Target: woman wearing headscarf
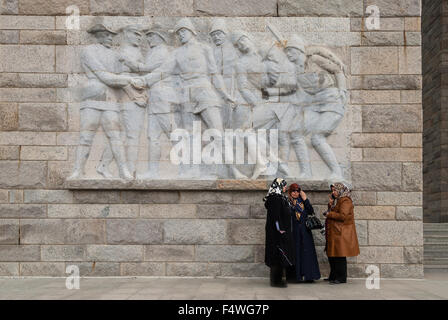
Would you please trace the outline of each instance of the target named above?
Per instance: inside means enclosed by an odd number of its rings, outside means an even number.
[[[270,285],[274,287],[287,287],[286,282],[282,279],[286,268],[294,265],[294,246],[291,227],[291,217],[289,204],[288,200],[283,193],[286,192],[286,180],[277,177],[272,183],[266,196],[263,200],[265,201],[265,206],[267,210],[265,248],[265,263],[270,269]]]
[[[305,223],[309,215],[314,215],[314,210],[304,191],[300,188],[298,184],[294,183],[289,186],[289,200],[291,208],[292,220],[293,236],[295,247],[295,266],[288,268],[287,278],[288,282],[297,283],[306,282],[311,283],[321,278],[312,232],[312,231],[307,228]]]
[[[346,257],[356,256],[360,253],[359,248],[354,218],[354,208],[349,188],[342,183],[336,183],[330,186],[332,192],[329,198],[328,211],[323,214],[326,216],[325,226],[326,236],[326,245],[325,249],[327,254],[330,266],[330,274],[328,279],[331,284],[335,284],[346,283],[347,279],[347,262]]]

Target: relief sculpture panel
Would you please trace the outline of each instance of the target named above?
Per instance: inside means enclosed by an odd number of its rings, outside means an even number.
[[[350,152],[349,139],[352,128],[347,87],[349,68],[346,64],[349,40],[333,40],[328,46],[316,32],[309,34],[303,30],[294,31],[294,23],[300,24],[300,17],[288,20],[259,18],[241,22],[245,18],[151,18],[115,21],[92,17],[84,22],[86,27],[76,33],[72,46],[78,49],[74,59],[79,59],[80,69],[73,72],[73,85],[71,89],[79,120],[79,141],[73,156],[73,170],[67,180],[96,179],[151,180],[156,179],[200,179],[205,180],[228,179],[270,179],[277,176],[305,180],[350,180]]]

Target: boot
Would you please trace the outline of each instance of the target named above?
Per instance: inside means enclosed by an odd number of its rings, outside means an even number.
[[[68,179],[72,180],[73,179],[79,179],[84,173],[84,168],[90,152],[90,146],[83,145],[79,145],[77,148],[75,164],[74,169],[72,173],[69,177]]]
[[[342,175],[342,171],[339,165],[335,155],[332,149],[325,140],[325,138],[320,138],[316,143],[316,139],[312,139],[313,145],[316,150],[321,157],[330,169],[331,170],[331,174],[328,179],[334,181],[343,179]]]
[[[100,161],[96,168],[96,171],[105,178],[110,179],[114,176],[110,173],[109,169],[109,165],[112,163],[113,159],[113,154],[109,142],[107,142]]]
[[[129,171],[126,165],[126,164],[122,163],[124,164],[119,164],[118,169],[119,167],[119,175],[121,179],[129,180],[133,180],[134,178],[134,177]]]
[[[312,173],[309,155],[308,149],[305,142],[303,138],[301,139],[297,139],[293,140],[293,148],[295,152],[297,159],[299,163],[300,173],[298,177],[298,179],[304,180],[311,179],[312,177]]]

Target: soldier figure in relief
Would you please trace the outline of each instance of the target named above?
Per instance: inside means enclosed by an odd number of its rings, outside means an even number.
[[[85,165],[89,155],[92,145],[93,139],[99,127],[102,127],[110,144],[111,151],[117,163],[120,177],[126,179],[133,179],[126,165],[125,150],[120,135],[119,96],[121,88],[127,86],[133,82],[133,78],[119,74],[120,70],[119,58],[117,54],[112,48],[113,35],[117,33],[110,30],[101,24],[97,24],[87,31],[94,35],[98,43],[90,45],[83,49],[81,56],[81,65],[88,79],[86,86],[82,89],[80,112],[80,135],[79,144],[77,148],[74,169],[69,179],[77,179],[84,173]]]
[[[120,92],[119,97],[121,109],[121,123],[124,130],[122,130],[122,137],[126,142],[126,152],[128,169],[135,178],[136,164],[138,158],[139,138],[143,126],[147,101],[147,96],[144,88],[137,88],[131,85],[126,85]],[[142,34],[141,27],[136,25],[129,25],[121,29],[122,40],[119,51],[121,66],[121,75],[128,76],[134,78],[140,75],[134,67],[143,61],[143,57],[141,51],[141,42]],[[110,149],[107,145],[96,171],[106,177],[110,177],[111,175],[108,170],[110,164],[113,156]]]
[[[343,118],[347,99],[347,92],[344,63],[327,49],[319,47],[309,48],[305,51],[303,41],[300,37],[296,36],[288,42],[285,50],[289,60],[295,64],[297,80],[294,105],[298,108],[293,123],[297,126],[291,130],[293,146],[297,156],[301,170],[300,178],[305,179],[311,177],[311,170],[307,148],[304,140],[306,135],[311,134],[311,144],[331,170],[331,174],[327,179],[332,180],[342,180],[342,170],[332,149],[325,139],[337,128]],[[319,70],[312,70],[317,66]]]
[[[182,96],[182,119],[183,127],[192,132],[193,120],[202,120],[208,128],[213,128],[223,132],[223,122],[220,109],[222,104],[222,99],[227,103],[234,103],[234,101],[225,88],[224,80],[218,72],[212,49],[205,44],[199,42],[196,38],[197,32],[189,19],[185,18],[178,21],[174,30],[178,37],[182,45],[173,51],[172,57],[165,62],[158,72],[153,72],[145,77],[147,86],[149,87],[173,74],[178,74],[181,80]],[[181,170],[182,177],[189,178],[201,176],[202,178],[217,179],[217,166],[213,166],[214,171],[208,177],[197,171],[198,167],[194,165],[188,167],[184,166]],[[218,145],[222,145],[222,140],[217,142]],[[215,78],[213,84],[210,78]]]
[[[222,75],[226,88],[230,95],[235,99],[236,103],[243,103],[242,98],[236,87],[235,68],[236,61],[238,60],[238,55],[235,48],[229,39],[229,33],[225,21],[222,19],[215,19],[211,26],[209,34],[214,45],[213,50],[215,60],[218,70],[218,74]],[[223,103],[222,111],[222,115],[225,128],[232,128],[231,118],[232,106],[227,103]]]
[[[247,33],[239,32],[235,32],[232,36],[232,41],[235,47],[240,51],[241,55],[236,64],[237,86],[241,95],[245,101],[245,105],[238,105],[233,115],[238,128],[245,129],[251,128],[256,129],[270,129],[277,123],[278,119],[276,112],[263,101],[262,94],[262,89],[275,85],[279,76],[275,69],[275,65],[268,66],[262,62],[262,57],[258,54],[253,42]],[[255,155],[250,155],[251,158],[256,158],[256,165],[251,177],[251,179],[255,179],[266,171],[269,160],[262,156],[258,147]],[[246,179],[248,178],[233,165],[234,177],[240,179]]]
[[[172,131],[176,129],[178,121],[175,116],[177,113],[176,107],[179,103],[178,93],[174,88],[174,82],[172,77],[168,77],[152,85],[148,90],[149,99],[148,104],[148,117],[147,136],[149,143],[148,149],[149,159],[148,168],[146,172],[138,176],[139,179],[159,179],[159,165],[161,153],[160,139],[163,133],[169,138]],[[143,64],[137,66],[138,71],[145,74],[156,72],[159,67],[166,61],[171,59],[171,50],[167,44],[168,40],[168,36],[159,26],[155,26],[145,32],[149,46],[149,50]]]

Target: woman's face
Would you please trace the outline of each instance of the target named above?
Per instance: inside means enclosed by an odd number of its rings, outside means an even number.
[[[292,198],[296,199],[298,198],[300,194],[298,190],[293,190],[291,193]]]
[[[339,195],[337,190],[333,187],[330,189],[332,189],[332,193],[335,198],[337,198]]]

